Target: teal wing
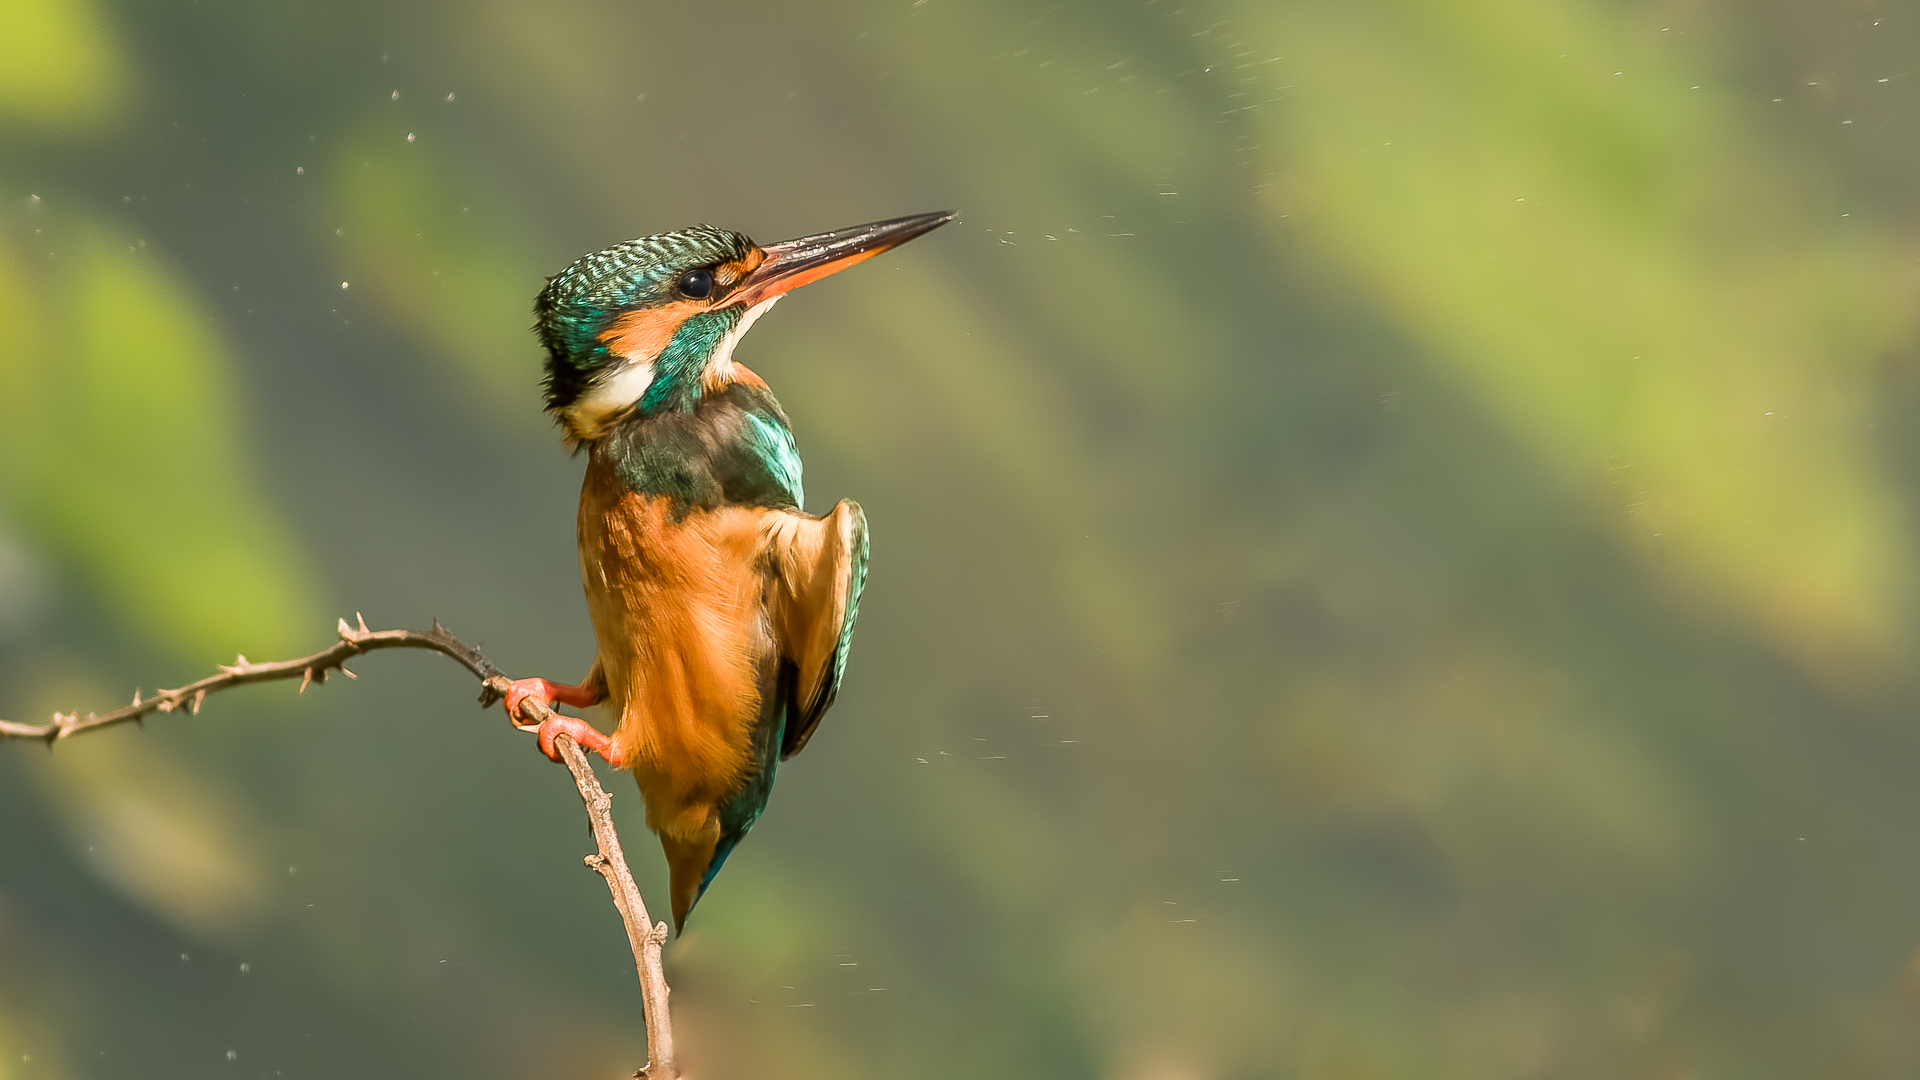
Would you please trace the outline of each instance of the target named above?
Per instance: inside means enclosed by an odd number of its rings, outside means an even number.
[[[843,499],[827,517],[816,519],[795,512],[781,512],[774,528],[774,619],[783,665],[792,665],[791,683],[783,679],[787,707],[779,754],[784,761],[802,750],[835,699],[843,677],[859,602],[866,580],[869,546],[865,517],[857,503]]]
[[[772,654],[762,658],[762,702],[751,732],[754,767],[743,784],[719,808],[721,835],[683,910],[676,906],[677,923],[689,913],[767,805],[778,762],[800,752],[835,699],[842,678],[867,569],[868,543],[865,518],[858,504],[843,500],[824,519],[786,510],[769,511],[768,526],[770,583],[767,612],[776,640]]]

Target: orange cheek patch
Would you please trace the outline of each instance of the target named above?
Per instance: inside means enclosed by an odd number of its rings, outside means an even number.
[[[650,362],[662,352],[685,320],[706,307],[705,303],[694,301],[677,301],[661,307],[634,311],[621,316],[599,337],[611,352],[622,357]]]
[[[715,268],[715,276],[722,293],[730,292],[734,286],[757,269],[767,258],[764,250],[754,247],[744,258],[723,264]]]

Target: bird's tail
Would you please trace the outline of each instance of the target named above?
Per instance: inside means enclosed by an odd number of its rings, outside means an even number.
[[[711,842],[688,842],[662,836],[661,843],[669,865],[671,902],[676,935],[683,929],[686,917],[697,903],[711,878],[708,867],[715,862],[715,845]]]

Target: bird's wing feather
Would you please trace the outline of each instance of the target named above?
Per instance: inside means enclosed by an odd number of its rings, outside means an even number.
[[[781,742],[781,759],[791,758],[803,748],[839,690],[866,573],[869,547],[865,517],[857,503],[843,499],[825,518],[815,519],[798,512],[776,511],[773,533],[774,587],[773,623],[783,659],[795,665],[798,683]]]

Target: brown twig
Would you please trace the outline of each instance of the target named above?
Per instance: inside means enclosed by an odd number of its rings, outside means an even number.
[[[681,1080],[682,1076],[674,1057],[668,1000],[670,990],[664,975],[662,949],[670,931],[665,921],[654,925],[627,864],[610,812],[612,798],[599,783],[585,753],[571,737],[561,732],[553,739],[587,809],[598,852],[585,857],[585,864],[604,878],[624,923],[642,987],[649,1056],[649,1065],[633,1074],[639,1080]],[[529,699],[520,706],[533,722],[515,725],[530,731],[554,713],[538,699]],[[505,676],[496,674],[483,682],[484,697],[504,698],[511,683]]]
[[[583,750],[568,735],[560,734],[554,740],[573,776],[588,812],[599,851],[585,857],[586,865],[604,877],[626,929],[642,987],[649,1059],[647,1066],[635,1073],[636,1080],[682,1080],[674,1053],[668,1001],[670,990],[664,974],[663,947],[670,931],[667,922],[653,924],[623,854],[610,814],[611,796],[600,786]]]
[[[244,684],[300,678],[302,693],[311,683],[324,683],[332,669],[353,678],[358,677],[344,666],[345,661],[372,651],[396,648],[421,648],[450,656],[484,682],[501,674],[484,656],[449,633],[435,620],[431,631],[369,630],[363,618],[356,616],[357,628],[340,619],[338,625],[339,642],[307,657],[269,663],[253,663],[240,654],[233,665],[220,665],[220,673],[175,689],[158,691],[154,697],[143,699],[137,688],[131,704],[105,713],[55,714],[50,722],[36,725],[0,720],[0,742],[8,738],[41,739],[50,745],[79,733],[131,721],[140,721],[153,712],[169,713],[182,708],[196,714],[208,694]],[[486,689],[480,701],[487,706],[498,698]]]
[[[299,678],[301,693],[312,683],[323,683],[332,669],[357,679],[343,664],[350,658],[381,649],[415,648],[438,652],[457,661],[482,681],[481,704],[488,707],[505,696],[512,682],[482,655],[435,622],[429,631],[372,630],[356,615],[357,627],[339,620],[337,644],[307,657],[256,665],[240,655],[233,665],[220,665],[221,673],[143,700],[136,689],[132,704],[106,713],[56,714],[49,723],[36,725],[0,720],[0,742],[10,738],[41,739],[49,746],[76,734],[183,708],[196,714],[208,694],[243,684]],[[669,931],[666,923],[653,924],[626,861],[610,812],[611,797],[599,783],[585,754],[572,738],[562,733],[554,739],[586,808],[598,850],[584,862],[605,879],[626,929],[641,984],[649,1054],[648,1065],[633,1075],[640,1080],[683,1080],[674,1055],[662,950]],[[510,717],[521,730],[534,730],[553,712],[536,698],[521,705],[531,724]]]

